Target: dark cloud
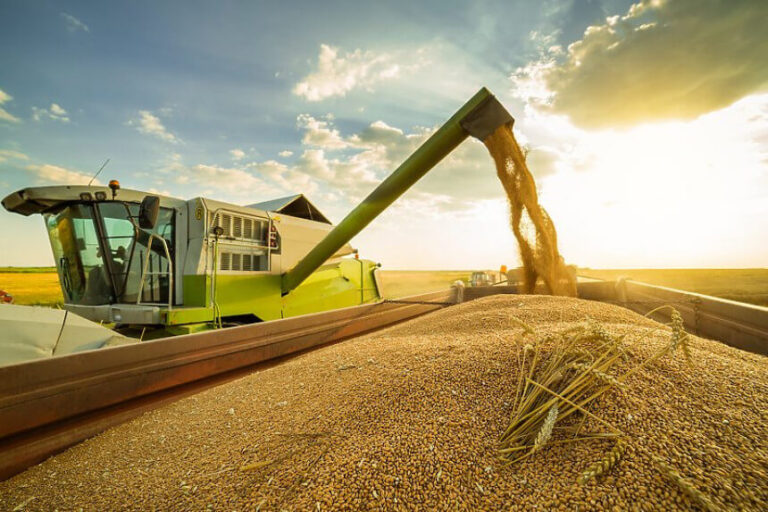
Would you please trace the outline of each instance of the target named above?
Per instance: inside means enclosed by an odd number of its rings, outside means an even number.
[[[540,69],[540,76],[553,94],[548,105],[554,112],[567,114],[577,124],[587,127],[621,126],[662,119],[693,119],[704,113],[726,107],[745,96],[765,89],[768,85],[768,32],[765,27],[768,19],[768,0],[644,0],[631,8],[626,16],[609,18],[604,24],[590,27],[579,41],[570,45],[564,58]]]

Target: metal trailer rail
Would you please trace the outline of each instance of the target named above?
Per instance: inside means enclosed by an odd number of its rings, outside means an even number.
[[[89,437],[152,409],[259,369],[280,363],[292,355],[379,329],[461,302],[492,295],[517,293],[517,286],[511,285],[452,289],[443,291],[270,322],[182,336],[0,367],[0,480],[5,479]],[[617,304],[644,313],[667,303],[681,311],[687,328],[701,336],[718,340],[741,349],[768,355],[768,308],[761,307],[630,281],[596,281],[578,283],[579,298]],[[664,314],[655,318],[664,321]]]
[[[680,312],[688,331],[698,336],[719,341],[739,349],[768,356],[768,308],[675,289],[622,279],[617,281],[605,281],[593,280],[577,284],[579,298],[609,303],[625,307],[643,315],[661,306],[670,305]],[[517,285],[504,286],[472,287],[465,289],[463,294],[464,300],[473,300],[485,296],[503,293],[517,293]],[[652,315],[653,319],[663,322],[669,321],[669,312],[663,310]]]

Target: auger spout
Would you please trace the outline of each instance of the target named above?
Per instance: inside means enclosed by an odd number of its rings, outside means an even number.
[[[330,232],[301,260],[290,270],[282,275],[281,287],[283,296],[287,294],[298,286],[381,213],[470,135],[482,141],[501,125],[514,122],[513,118],[495,97],[486,88],[482,88],[367,197]]]

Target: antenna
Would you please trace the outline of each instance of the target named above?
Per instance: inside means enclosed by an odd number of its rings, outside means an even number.
[[[89,187],[91,184],[102,171],[110,161],[110,158],[108,158],[101,167],[98,171],[91,179],[88,184]]]

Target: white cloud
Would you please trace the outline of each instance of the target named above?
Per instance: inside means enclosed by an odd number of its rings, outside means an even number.
[[[358,132],[347,136],[342,135],[331,120],[319,120],[309,115],[300,115],[298,124],[305,131],[302,140],[305,148],[300,157],[295,163],[295,170],[309,175],[319,183],[352,203],[360,200],[413,153],[437,128],[417,127],[408,132],[379,120],[373,122]],[[467,207],[477,200],[502,197],[502,192],[496,178],[492,162],[485,147],[473,139],[461,145],[438,164],[437,168],[425,176],[409,195],[422,194],[430,193],[440,197],[439,208],[458,209]],[[552,150],[542,148],[536,152],[536,167],[531,170],[538,179],[555,173],[558,169]]]
[[[84,173],[49,164],[42,165],[30,165],[25,168],[35,175],[39,183],[44,184],[87,185],[93,176]],[[97,178],[92,184],[101,184]]]
[[[20,122],[20,119],[14,116],[1,107],[5,103],[10,101],[14,98],[0,89],[0,120],[16,123]]]
[[[344,96],[353,89],[358,88],[370,89],[375,84],[381,81],[397,77],[404,67],[395,61],[395,56],[391,54],[357,50],[341,54],[338,48],[321,43],[316,69],[294,86],[293,93],[304,98],[309,101],[318,101],[335,96]]]
[[[172,175],[174,183],[187,187],[192,193],[211,194],[216,198],[242,203],[293,193],[305,193],[335,209],[334,213],[345,213],[349,207],[359,202],[390,174],[433,133],[435,128],[413,128],[409,132],[378,119],[356,133],[345,135],[335,126],[331,116],[315,117],[304,114],[297,117],[297,124],[302,132],[302,149],[290,164],[274,160],[248,161],[246,156],[230,165],[203,164],[187,166],[182,163],[179,154],[174,155],[161,171]],[[467,209],[478,200],[502,197],[502,191],[497,181],[492,161],[483,145],[473,140],[464,143],[448,156],[406,196],[411,208],[420,203],[425,212]],[[555,158],[542,148],[542,161],[549,165],[533,170],[540,176],[554,173]]]
[[[0,149],[0,162],[2,162],[13,159],[14,160],[29,160],[29,157],[25,154],[14,150],[10,150]]]
[[[757,266],[768,254],[764,240],[768,216],[762,191],[768,187],[768,95],[749,97],[730,107],[692,121],[648,124],[625,131],[590,132],[573,126],[566,117],[532,110],[518,121],[530,142],[529,165],[539,180],[540,198],[557,225],[562,252],[569,262],[595,266]],[[516,264],[515,241],[508,228],[508,207],[485,146],[471,138],[463,143],[352,242],[390,268],[482,268]],[[183,198],[193,192],[208,197],[244,204],[298,192],[306,193],[330,218],[340,219],[435,131],[433,127],[405,129],[378,120],[351,134],[338,129],[331,117],[304,116],[298,123],[305,141],[290,164],[273,160],[240,162],[236,164],[184,166],[177,154],[171,160],[173,181],[184,186]],[[401,247],[419,247],[417,253],[405,251]],[[474,243],[465,243],[469,232]]]
[[[187,175],[188,167],[183,162],[182,155],[178,153],[171,153],[163,162],[161,166],[158,168],[158,172],[164,175],[173,175],[173,181],[179,184],[183,184],[189,182],[189,176]]]
[[[237,161],[241,160],[245,157],[245,153],[243,150],[239,149],[233,149],[229,151],[232,160]]]
[[[562,156],[557,149],[545,146],[541,146],[530,150],[527,155],[526,161],[532,172],[539,178],[557,173],[559,169]]]
[[[288,166],[274,160],[268,160],[264,162],[252,162],[247,165],[249,169],[260,175],[265,182],[277,187],[280,194],[291,193],[303,193],[311,196],[317,193],[320,187],[320,183],[313,174],[312,170],[309,166],[305,168],[301,165],[293,166]]]
[[[353,204],[359,201],[385,177],[391,173],[433,133],[435,128],[415,128],[408,132],[379,120],[373,122],[358,132],[347,136],[342,135],[330,119],[320,120],[308,115],[301,115],[298,119],[298,126],[304,130],[303,140],[304,150],[292,167],[285,167],[296,174],[309,176],[323,190],[329,190]],[[444,159],[433,172],[429,173],[410,195],[412,200],[426,201],[424,194],[429,193],[431,202],[438,195],[440,199],[439,208],[461,208],[480,198],[500,197],[501,189],[496,181],[492,162],[484,146],[478,142],[467,141]]]
[[[380,122],[374,123],[359,134],[345,137],[335,128],[328,116],[324,120],[301,114],[296,122],[303,131],[304,150],[291,165],[273,160],[253,161],[231,166],[206,165],[184,166],[177,157],[164,167],[164,171],[173,173],[176,183],[194,187],[198,190],[214,190],[225,193],[228,198],[242,202],[251,202],[261,198],[299,192],[314,196],[342,198],[347,201],[358,201],[378,183],[382,174],[391,170],[392,166],[391,156],[402,153],[404,146],[412,145],[411,136]]]
[[[278,193],[278,189],[274,186],[245,169],[237,167],[224,167],[216,165],[199,164],[182,170],[178,170],[175,177],[176,183],[195,186],[199,189],[212,189],[225,192],[231,197],[241,200],[263,197],[265,193],[269,195]]]
[[[41,108],[33,106],[32,108],[33,114],[33,118],[36,122],[46,118],[67,123],[70,121],[67,111],[57,104],[53,102],[49,108]]]
[[[565,117],[531,109],[521,123],[531,139],[548,142],[533,148],[528,161],[533,171],[555,171],[539,187],[539,197],[557,225],[562,252],[569,261],[596,267],[684,267],[755,266],[768,255],[768,247],[762,234],[768,231],[764,191],[768,189],[768,94],[749,96],[723,109],[705,114],[693,120],[648,123],[625,129],[595,131],[576,127]]]
[[[292,156],[293,154],[293,152],[288,150],[283,150],[278,153],[279,156],[282,157],[286,158]]]
[[[163,196],[167,196],[172,197],[172,196],[169,190],[165,189],[158,189],[154,187],[150,187],[147,191],[149,193]]]
[[[297,126],[305,131],[302,141],[305,144],[311,146],[318,146],[327,149],[341,149],[350,145],[340,135],[339,131],[331,126],[330,122],[317,119],[307,114],[300,114],[297,119]]]
[[[50,107],[50,110],[51,114],[58,116],[63,116],[67,115],[67,114],[66,110],[65,110],[57,104],[56,103],[52,103]]]
[[[336,127],[331,116],[317,117],[302,115],[297,120],[304,142],[290,163],[271,160],[249,161],[247,157],[235,163],[222,165],[204,164],[185,166],[178,155],[172,156],[163,170],[182,191],[170,190],[175,196],[186,197],[197,195],[242,204],[246,204],[294,193],[306,193],[326,215],[337,220],[350,211],[434,132],[435,128],[414,128],[406,130],[378,119],[355,133],[345,133]],[[511,234],[508,240],[498,234],[507,232],[507,212],[502,189],[497,180],[492,160],[482,144],[472,139],[463,143],[384,213],[380,219],[354,242],[375,250],[371,255],[396,265],[405,260],[394,256],[381,240],[397,237],[406,245],[421,244],[425,240],[431,241],[424,255],[411,256],[427,266],[437,261],[442,265],[456,266],[483,255],[482,261],[491,260],[512,264],[515,253]],[[539,176],[560,172],[562,149],[541,147],[531,153],[541,160],[534,172]],[[484,240],[495,240],[490,257],[477,249],[473,252],[463,241],[468,231]],[[402,218],[417,219],[405,230],[402,224]],[[491,210],[496,217],[490,220],[477,216]],[[443,251],[452,255],[441,260],[439,256]]]
[[[307,149],[302,153],[298,163],[299,169],[309,176],[327,181],[331,181],[335,178],[335,174],[331,169],[331,163],[326,158],[324,150],[320,149]]]
[[[129,124],[136,126],[138,131],[142,133],[152,135],[162,140],[173,143],[177,143],[181,141],[172,133],[168,131],[162,123],[160,119],[151,112],[146,110],[142,110],[138,112],[140,117],[136,120],[129,121]]]
[[[768,67],[764,64],[768,51],[768,35],[763,26],[768,16],[768,2],[746,2],[683,0],[642,0],[631,7],[626,15],[608,17],[604,24],[588,27],[581,40],[574,42],[564,52],[558,48],[550,48],[541,59],[517,70],[513,75],[517,95],[541,109],[568,115],[576,124],[587,127],[623,126],[662,119],[693,119],[703,114],[723,108],[746,96],[768,89]]]
[[[63,12],[59,14],[64,19],[67,26],[67,30],[73,33],[78,31],[89,32],[89,27],[81,21],[75,17],[69,14]]]

